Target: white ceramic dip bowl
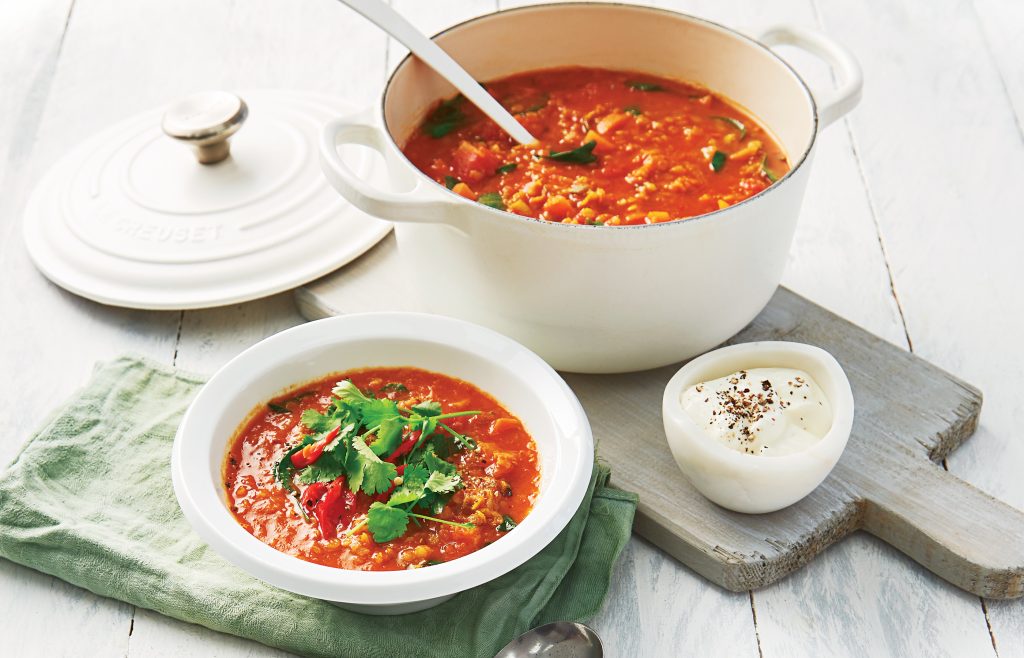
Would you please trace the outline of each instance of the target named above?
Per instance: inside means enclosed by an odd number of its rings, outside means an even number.
[[[175,494],[192,527],[217,553],[253,576],[285,590],[337,603],[349,609],[370,614],[401,614],[433,607],[459,592],[497,578],[531,558],[553,540],[577,511],[587,491],[593,464],[593,442],[590,426],[580,403],[561,377],[534,353],[498,333],[466,322],[432,315],[407,313],[368,313],[327,319],[302,325],[263,340],[228,363],[207,382],[186,413],[175,438],[171,464]],[[354,571],[314,564],[278,551],[246,532],[230,513],[221,474],[230,441],[253,409],[289,388],[340,371],[373,366],[412,366],[463,379],[493,396],[521,420],[536,443],[541,477],[538,497],[530,514],[503,538],[469,555],[438,565],[413,570],[378,572]]]
[[[840,458],[851,432],[854,414],[854,401],[849,382],[839,363],[827,351],[800,343],[768,341],[733,345],[709,352],[689,362],[678,371],[666,385],[663,400],[663,420],[669,446],[679,467],[689,482],[708,499],[725,508],[744,513],[768,513],[791,505],[810,493],[826,478]],[[681,394],[691,386],[723,377],[737,371],[772,367],[804,370],[815,380],[831,404],[833,416],[830,429],[820,440],[803,450],[790,454],[774,456],[742,453],[727,447],[712,437],[687,414],[680,402]]]

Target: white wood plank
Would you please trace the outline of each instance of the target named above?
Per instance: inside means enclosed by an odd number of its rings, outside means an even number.
[[[925,12],[882,2],[865,4],[863,20],[854,20],[822,2],[822,19],[860,51],[872,94],[889,102],[868,105],[850,121],[893,269],[915,351],[978,385],[987,397],[978,434],[948,460],[951,471],[1017,507],[1024,506],[1024,483],[1019,476],[1024,450],[1019,438],[1024,408],[1011,387],[1024,372],[1019,336],[1024,328],[1024,308],[1019,291],[1020,245],[1024,243],[1024,225],[1016,193],[1024,167],[1020,130],[1020,7],[986,5],[981,23],[969,4],[949,1],[930,4]],[[1024,612],[1019,604],[989,604],[989,620],[1001,656],[1024,648]],[[912,29],[915,47],[900,43]]]
[[[981,25],[983,39],[1006,94],[1012,104],[1020,137],[1024,140],[1024,3],[1010,0],[974,0],[973,5]]]
[[[215,632],[203,627],[168,618],[149,610],[140,609],[135,612],[134,629],[128,644],[128,657],[145,656],[149,658],[174,658],[184,656],[201,656],[205,658],[285,658],[295,655],[240,638]]]
[[[152,352],[169,351],[168,335],[173,321],[117,312],[96,317],[96,305],[74,301],[47,283],[30,265],[20,240],[20,213],[40,167],[33,164],[32,151],[38,135],[42,141],[72,137],[74,131],[51,135],[43,117],[51,89],[71,4],[70,0],[41,0],[30,3],[0,3],[0,142],[0,267],[6,283],[0,290],[0,303],[4,310],[0,320],[0,397],[5,401],[0,409],[0,468],[5,467],[34,428],[50,413],[53,407],[86,381],[95,359],[113,355],[125,346]],[[13,655],[80,656],[84,648],[98,655],[121,655],[127,645],[132,607],[91,594],[57,579],[5,561],[0,562],[0,637],[4,638],[4,651]]]
[[[666,658],[678,656],[758,656],[758,651],[748,594],[728,592],[708,586],[689,570],[682,568],[645,540],[634,537],[624,551],[615,569],[605,608],[591,623],[601,635],[608,656],[662,656]]]

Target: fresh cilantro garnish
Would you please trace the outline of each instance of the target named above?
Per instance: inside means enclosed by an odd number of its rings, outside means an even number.
[[[448,525],[465,528],[475,528],[473,523],[460,523],[411,512],[399,507],[394,507],[389,504],[384,504],[377,501],[370,506],[367,516],[367,526],[375,542],[384,543],[400,537],[405,533],[410,519],[420,519],[437,522]]]
[[[348,461],[347,468],[347,474],[350,489],[354,491],[360,489],[370,495],[387,491],[391,487],[391,483],[398,473],[395,464],[382,461],[367,445],[361,436],[354,436],[351,440],[351,445],[354,451]]]
[[[294,491],[294,487],[292,483],[292,476],[295,469],[291,459],[292,456],[306,446],[315,442],[314,436],[306,436],[302,440],[287,451],[286,452],[275,468],[275,477],[288,491]]]
[[[744,139],[747,134],[747,130],[744,124],[737,119],[726,116],[711,116],[710,118],[726,123],[733,127],[737,131],[737,135],[740,140]]]
[[[596,146],[597,142],[592,140],[587,142],[575,149],[557,152],[551,151],[546,157],[551,161],[585,164],[593,162],[598,159],[592,152]]]
[[[426,401],[412,406],[411,410],[423,416],[437,416],[442,413],[442,409],[440,403],[433,401]]]
[[[716,150],[711,159],[710,166],[713,171],[717,172],[723,169],[727,161],[728,156],[724,152]]]
[[[450,190],[454,188],[460,181],[454,176],[446,175],[444,178],[444,183],[446,188]]]
[[[496,174],[502,174],[509,173],[513,171],[517,168],[518,164],[513,162],[501,166],[496,169]]]
[[[428,116],[423,126],[423,130],[433,138],[441,138],[462,125],[467,117],[460,108],[465,98],[460,94],[439,104]]]
[[[495,192],[489,192],[480,195],[477,199],[477,203],[500,210],[505,210],[506,206],[500,194]]]
[[[455,491],[464,487],[456,466],[444,459],[462,451],[476,449],[476,441],[442,421],[453,418],[476,415],[477,411],[444,412],[440,403],[434,400],[422,400],[406,409],[387,397],[377,398],[373,392],[360,390],[353,382],[344,379],[332,389],[334,397],[325,411],[307,410],[301,414],[301,423],[310,433],[288,451],[276,468],[276,475],[285,487],[291,489],[296,469],[291,457],[307,446],[316,444],[312,455],[303,454],[305,466],[299,469],[298,482],[308,485],[343,480],[351,491],[379,497],[370,508],[365,522],[376,541],[385,542],[405,534],[409,522],[432,521],[465,527],[471,526],[420,514],[415,509],[429,510],[434,515],[440,514]],[[393,391],[409,391],[405,385],[393,381],[381,387],[377,394]]]
[[[778,176],[770,169],[767,166],[767,156],[766,154],[762,160],[761,167],[761,174],[764,175],[772,184],[778,180]]]
[[[497,526],[496,529],[499,532],[507,532],[513,529],[518,525],[512,518],[507,515],[503,515],[503,519],[502,523]]]
[[[646,92],[659,92],[664,91],[664,87],[658,84],[633,80],[626,83],[629,88],[634,90]]]
[[[408,392],[409,389],[403,384],[399,382],[390,382],[385,384],[379,388],[380,392]]]
[[[638,106],[634,105],[629,105],[624,108],[624,111],[629,114],[636,116],[642,115],[642,111]]]
[[[379,502],[375,502],[370,506],[367,516],[367,525],[375,542],[382,543],[401,537],[406,531],[409,521],[409,516],[403,509],[391,507]]]

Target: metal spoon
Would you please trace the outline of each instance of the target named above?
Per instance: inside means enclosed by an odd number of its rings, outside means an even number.
[[[521,144],[533,144],[537,140],[471,76],[442,49],[388,5],[380,0],[340,0],[405,45],[410,51],[453,85],[471,102],[493,120],[514,139]]]
[[[603,658],[603,650],[600,638],[594,630],[584,624],[562,621],[546,624],[530,630],[517,637],[499,651],[495,658],[530,658],[534,657],[553,658]]]

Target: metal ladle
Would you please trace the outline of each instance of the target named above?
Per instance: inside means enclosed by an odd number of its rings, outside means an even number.
[[[520,144],[534,144],[537,140],[464,69],[436,44],[388,5],[378,0],[340,0],[382,29],[403,44],[415,55],[448,81],[470,101]]]
[[[530,630],[517,637],[499,651],[495,658],[603,658],[603,650],[600,638],[594,630],[583,624],[563,621],[546,624]]]

